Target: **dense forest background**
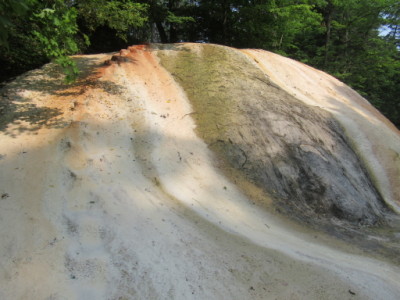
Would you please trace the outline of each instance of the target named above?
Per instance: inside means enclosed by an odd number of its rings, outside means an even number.
[[[52,60],[62,66],[68,81],[73,81],[79,71],[68,55],[80,53],[92,53],[116,51],[133,44],[159,42],[194,42],[215,43],[242,48],[261,48],[287,56],[328,72],[351,86],[364,96],[396,125],[400,126],[400,2],[396,0],[204,0],[197,1],[181,0],[0,0],[0,83]]]

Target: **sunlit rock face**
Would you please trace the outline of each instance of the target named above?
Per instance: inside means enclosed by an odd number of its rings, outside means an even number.
[[[291,299],[396,299],[400,293],[399,257],[400,139],[399,131],[356,92],[330,76],[293,60],[261,50],[241,50],[209,44],[175,44],[167,45],[132,46],[117,53],[74,57],[82,72],[80,79],[72,85],[64,85],[60,70],[51,64],[25,74],[3,88],[0,101],[0,299]]]

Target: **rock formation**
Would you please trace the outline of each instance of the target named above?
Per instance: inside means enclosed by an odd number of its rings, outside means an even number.
[[[174,44],[166,45],[133,46],[118,53],[74,57],[83,73],[73,85],[65,85],[57,66],[50,64],[21,76],[0,90],[0,239],[0,299],[342,299],[396,299],[400,293],[399,245],[400,231],[400,135],[398,130],[357,93],[329,75],[295,61],[262,50],[241,50],[209,44]]]

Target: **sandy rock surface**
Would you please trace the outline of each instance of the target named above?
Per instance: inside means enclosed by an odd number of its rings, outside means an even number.
[[[395,261],[384,259],[376,250],[366,253],[360,245],[330,237],[325,233],[308,228],[301,221],[317,218],[324,227],[390,224],[390,234],[370,236],[376,241],[381,238],[388,243],[373,244],[392,253],[399,249],[400,232],[397,226],[399,167],[400,140],[398,131],[356,94],[345,86],[340,96],[328,101],[322,89],[341,84],[321,72],[264,51],[240,50],[211,45],[182,44],[176,45],[133,46],[114,57],[108,54],[74,57],[83,71],[81,80],[70,86],[64,85],[56,67],[50,64],[21,76],[0,91],[0,299],[397,299],[400,292],[400,268]],[[303,80],[319,75],[321,90]],[[290,213],[298,215],[298,224],[287,218]],[[276,206],[287,213],[277,215]],[[353,108],[351,115],[345,107]],[[334,111],[333,104],[341,108]]]

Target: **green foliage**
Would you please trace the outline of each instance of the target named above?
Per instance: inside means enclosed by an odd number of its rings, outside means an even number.
[[[192,3],[197,1],[177,0],[143,0],[140,2],[146,3],[148,6],[149,23],[148,24],[150,39],[156,35],[152,29],[155,24],[159,35],[161,42],[176,42],[182,38],[187,39],[190,23],[193,23],[195,19],[194,11],[190,9],[196,6]]]
[[[12,76],[45,62],[46,57],[60,65],[66,74],[66,81],[70,82],[76,79],[79,71],[72,59],[68,57],[81,51],[90,44],[89,36],[83,33],[82,29],[94,29],[100,26],[107,27],[115,31],[120,39],[125,40],[128,33],[134,26],[142,26],[147,19],[146,10],[146,5],[126,0],[117,1],[95,0],[78,0],[74,1],[52,0],[41,1],[31,0],[0,0],[0,61],[4,67],[0,72],[0,79]]]
[[[295,42],[295,38],[299,35],[316,27],[321,23],[322,19],[320,15],[313,10],[313,6],[305,3],[301,4],[290,4],[280,7],[277,6],[270,9],[270,13],[274,15],[277,25],[275,29],[280,40],[274,41],[275,48],[283,50],[283,52],[292,48],[298,48]]]
[[[30,33],[32,29],[32,25],[29,17],[29,11],[26,11],[26,7],[32,9],[34,1],[22,1],[27,5],[22,10],[15,12],[8,6],[4,5],[11,1],[0,1],[1,9],[7,7],[8,11],[0,11],[0,15],[5,16],[9,24],[4,35],[2,32],[0,35],[7,38],[0,43],[0,65],[2,66],[0,69],[0,81],[10,78],[28,70],[39,67],[41,65],[46,62],[46,57],[42,51],[40,43]],[[4,27],[0,26],[0,32],[4,31]],[[31,2],[30,7],[26,4]]]
[[[36,2],[35,0],[1,0],[0,3],[0,46],[8,47],[8,39],[10,31],[14,28],[13,18],[20,18],[24,16],[28,11],[30,6]]]
[[[74,61],[67,56],[78,52],[79,48],[75,37],[78,32],[78,27],[76,22],[77,16],[77,10],[73,7],[66,6],[65,2],[61,0],[55,0],[52,4],[51,8],[47,7],[39,8],[37,12],[32,15],[32,20],[36,27],[32,32],[32,33],[42,45],[42,48],[47,57],[53,60],[62,67],[66,75],[66,81],[71,82],[75,80],[78,75],[79,71]]]
[[[148,5],[126,0],[127,1],[86,0],[84,1],[77,1],[77,5],[80,16],[85,21],[85,25],[90,31],[94,31],[98,26],[106,26],[115,30],[118,36],[125,41],[127,40],[127,35],[130,28],[143,26],[148,19],[147,14]]]
[[[381,38],[371,38],[365,46],[365,52],[363,56],[355,56],[354,69],[344,80],[350,84],[362,94],[370,100],[373,105],[374,105],[394,123],[398,126],[400,125],[400,65],[399,54],[395,46],[392,41],[388,41]]]
[[[170,11],[167,12],[167,16],[165,19],[166,22],[179,24],[183,24],[189,22],[193,22],[195,21],[193,17],[183,16],[177,16],[173,13]]]
[[[318,39],[317,33],[312,33],[316,41],[324,41],[319,47],[317,52],[309,52],[307,62],[334,75],[357,90],[398,126],[400,125],[400,109],[399,105],[400,93],[399,84],[400,73],[399,62],[400,54],[397,42],[390,31],[386,38],[381,36],[379,31],[382,25],[390,26],[391,22],[395,23],[396,19],[394,11],[399,11],[399,7],[394,0],[336,0],[327,2],[318,9],[324,17],[324,24],[325,34]],[[328,14],[331,19],[331,24],[326,23]],[[396,6],[397,10],[392,8]]]

